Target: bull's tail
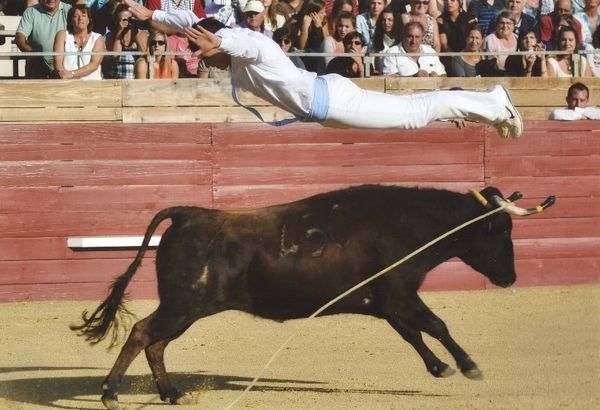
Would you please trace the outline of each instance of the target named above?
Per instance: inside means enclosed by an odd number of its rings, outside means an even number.
[[[79,325],[70,325],[71,330],[76,331],[80,336],[84,336],[89,343],[96,344],[105,339],[110,330],[112,329],[112,334],[110,347],[115,346],[120,340],[123,333],[121,329],[127,327],[123,323],[123,319],[132,314],[125,308],[124,297],[127,286],[141,264],[151,238],[159,224],[167,218],[172,218],[182,210],[179,206],[175,208],[168,208],[157,213],[150,223],[147,229],[141,246],[134,260],[123,274],[114,280],[110,288],[110,292],[108,296],[96,309],[92,314],[88,316],[88,310],[84,311],[82,315],[83,324]]]

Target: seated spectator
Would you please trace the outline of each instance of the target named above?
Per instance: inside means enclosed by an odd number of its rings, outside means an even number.
[[[125,5],[119,5],[115,10],[114,15],[115,25],[118,29],[109,32],[106,36],[106,47],[108,51],[117,52],[137,51],[144,52],[148,49],[148,35],[146,31],[141,29],[135,24],[133,24],[132,14]],[[105,57],[106,62],[103,64],[109,67],[108,71],[109,75],[104,77],[119,79],[135,79],[134,69],[135,63],[137,57],[130,54],[122,54],[124,55],[110,56]]]
[[[302,6],[301,10],[295,17],[291,24],[291,33],[294,38],[293,46],[299,49],[308,52],[320,52],[323,41],[329,34],[326,23],[325,4],[323,0],[306,0]],[[302,57],[307,70],[321,74],[324,72],[325,68],[322,57]]]
[[[542,15],[539,21],[541,41],[545,43],[547,50],[554,50],[554,41],[556,38],[558,31],[558,26],[561,22],[561,16],[570,16],[572,24],[577,31],[580,43],[583,41],[581,34],[581,25],[579,21],[573,18],[573,9],[571,0],[557,0],[554,7],[554,11],[547,15]]]
[[[145,5],[148,9],[153,10],[171,11],[172,10],[185,10],[192,11],[198,18],[206,17],[206,13],[203,6],[203,2],[200,0],[182,0],[178,1],[174,0],[147,0]]]
[[[71,8],[68,13],[66,30],[62,30],[57,33],[55,38],[54,47],[54,52],[102,52],[106,51],[104,37],[99,34],[92,31],[92,27],[91,12],[84,3]],[[64,79],[72,79],[95,80],[102,79],[101,64],[103,56],[94,54],[84,54],[78,55],[75,54],[71,55],[59,55],[55,56],[55,70],[59,78]]]
[[[401,20],[404,26],[410,22],[418,22],[424,27],[424,35],[422,40],[422,44],[432,47],[436,52],[440,52],[441,48],[437,22],[428,12],[429,6],[429,0],[411,0],[411,11],[401,15]]]
[[[473,18],[477,19],[478,24],[482,27],[483,31],[486,35],[490,33],[488,29],[489,24],[496,16],[500,12],[504,9],[504,0],[472,0],[468,5],[468,14]]]
[[[442,13],[438,18],[440,42],[442,52],[457,52],[462,51],[465,47],[465,40],[467,36],[467,32],[471,23],[476,21],[463,10],[463,0],[444,0],[444,9]]]
[[[261,0],[264,7],[264,27],[273,33],[277,29],[283,27],[286,23],[288,18],[284,13],[283,8],[279,4],[279,0]]]
[[[572,56],[578,53],[580,46],[577,35],[574,28],[569,26],[560,27],[557,43],[557,51],[565,51],[572,54],[561,54],[554,57],[547,58],[547,65],[548,77],[568,77],[591,76],[591,71],[586,59],[580,59],[576,69],[575,65],[572,60]]]
[[[114,20],[114,11],[120,3],[120,0],[87,0],[87,5],[91,12],[91,17],[94,24],[92,30],[103,35],[104,35],[109,31],[113,31],[117,29]],[[144,4],[144,0],[133,0],[137,3]],[[86,2],[86,0],[76,0],[78,1],[82,1]]]
[[[333,36],[329,36],[324,39],[322,46],[322,52],[331,53],[343,53],[345,48],[343,40],[347,34],[356,30],[356,18],[351,12],[343,12],[339,14]],[[326,66],[334,57],[332,56],[325,56],[324,61]]]
[[[20,51],[25,52],[52,52],[54,49],[54,42],[56,33],[66,28],[67,24],[67,15],[72,6],[55,0],[40,0],[40,3],[26,9],[22,16],[16,31],[15,42]],[[42,57],[27,57],[25,70],[26,78],[33,79],[46,79],[52,76],[55,68],[53,56],[46,56]]]
[[[288,16],[288,18],[290,18],[298,14],[302,8],[304,4],[304,0],[282,0],[285,12]]]
[[[365,67],[363,57],[356,56],[350,57],[344,57],[340,56],[331,60],[326,69],[326,74],[335,73],[348,78],[360,78],[365,76]],[[345,36],[343,40],[344,48],[344,52],[348,53],[363,54],[364,40],[362,35],[359,32],[355,31]]]
[[[575,18],[581,25],[581,30],[583,41],[582,40],[583,45],[592,43],[592,38],[593,34],[598,26],[600,22],[600,16],[598,12],[598,8],[599,0],[584,0],[585,7],[583,11],[578,13],[573,14]]]
[[[508,10],[504,10],[497,16],[497,24],[495,32],[485,37],[483,46],[485,51],[497,52],[517,51],[517,38],[514,32],[514,26],[516,22],[515,18],[512,12]],[[508,55],[505,54],[486,58],[486,65],[481,65],[482,70],[481,75],[490,77],[505,76],[505,62]]]
[[[382,53],[386,51],[391,47],[401,41],[402,24],[396,18],[391,8],[386,8],[380,15],[376,25],[376,28],[369,48],[369,52],[374,53]],[[376,57],[374,74],[378,75],[382,73],[382,57]]]
[[[273,41],[276,42],[285,53],[298,51],[292,47],[292,41],[289,29],[287,27],[283,27],[276,30],[273,34]],[[287,56],[293,63],[297,68],[305,69],[305,65],[300,57],[296,55],[292,56]]]
[[[567,109],[556,109],[551,112],[549,118],[551,120],[558,120],[569,121],[586,119],[595,120],[600,120],[600,108],[588,106],[589,98],[589,90],[587,86],[580,82],[578,82],[573,84],[569,87],[566,99],[567,105]]]
[[[154,57],[153,66],[153,79],[176,79],[179,75],[179,65],[171,56],[165,55],[169,50],[169,44],[167,34],[161,31],[152,31],[149,37],[149,54]],[[150,75],[149,57],[145,56],[138,59],[135,64],[135,79],[147,79]]]
[[[546,50],[555,50],[557,46],[556,45],[559,30],[563,27],[571,27],[575,28],[575,24],[576,20],[572,15],[564,14],[564,15],[556,17],[553,23],[554,30],[555,30],[553,34],[552,39],[546,42]],[[581,36],[579,31],[578,34],[579,43],[581,44]]]
[[[327,25],[329,33],[334,33],[336,25],[338,15],[342,12],[349,12],[355,17],[357,16],[358,8],[358,4],[357,0],[325,0],[325,9],[327,17]]]
[[[434,77],[446,75],[445,69],[438,57],[434,55],[420,56],[401,56],[387,56],[383,58],[383,74],[387,76],[399,76]],[[421,24],[417,22],[409,22],[404,28],[401,44],[395,45],[387,50],[387,54],[398,53],[435,53],[435,50],[430,46],[422,44],[422,40],[424,35],[424,30]]]
[[[537,20],[533,17],[528,15],[523,12],[524,5],[525,0],[507,0],[507,9],[512,12],[515,19],[515,23],[513,30],[518,38],[521,32],[528,32],[533,30],[539,38],[539,28]],[[493,19],[490,23],[488,30],[489,33],[495,32],[496,29],[497,19]]]
[[[477,66],[483,59],[481,55],[461,55],[452,57],[452,76],[457,77],[475,77],[479,75],[476,68]],[[483,40],[484,38],[483,29],[479,26],[475,24],[471,24],[468,29],[468,32],[465,41],[465,47],[462,51],[470,53],[477,53],[482,51]]]
[[[539,41],[535,31],[531,30],[528,32],[522,32],[518,41],[518,51],[529,52],[525,55],[512,55],[507,57],[505,65],[507,76],[512,77],[547,77],[546,59],[544,54],[537,54],[536,51],[545,52],[545,45]]]
[[[179,52],[183,53],[174,56],[175,61],[179,64],[179,78],[194,78],[198,76],[198,70],[199,58],[191,54],[188,39],[183,33],[177,33],[168,36],[168,48],[170,52]],[[189,54],[182,54],[187,52]]]
[[[374,34],[376,23],[382,11],[384,10],[386,3],[384,0],[369,0],[368,5],[368,11],[365,12],[357,16],[356,26],[358,31],[363,37],[365,41],[365,44],[370,45],[371,39]]]
[[[253,31],[261,33],[267,37],[272,38],[273,33],[268,29],[266,29],[264,24],[265,18],[264,10],[265,9],[261,1],[257,0],[249,0],[245,5],[242,11],[242,20],[238,27],[247,28]]]
[[[592,43],[585,46],[586,56],[591,72],[594,77],[600,77],[600,30],[596,29],[592,38]],[[599,51],[595,53],[591,53],[591,51]]]

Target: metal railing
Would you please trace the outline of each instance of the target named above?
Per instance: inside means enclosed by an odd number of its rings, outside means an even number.
[[[554,56],[563,55],[570,55],[574,66],[574,72],[579,72],[579,67],[581,63],[581,59],[585,58],[589,54],[600,54],[600,50],[588,50],[575,53],[560,51],[515,51],[493,52],[485,51],[472,53],[460,52],[420,53],[390,53],[386,52],[372,53],[339,53],[305,52],[302,51],[290,53],[285,53],[289,56],[310,57],[363,57],[365,66],[365,77],[371,77],[370,69],[376,58],[381,57],[406,56],[410,57],[421,56],[453,57],[456,56],[476,56],[493,57],[513,55],[529,55],[533,53],[536,55]],[[144,56],[148,59],[149,67],[149,78],[154,78],[154,63],[157,56],[153,55],[148,52],[137,52],[131,51],[119,52],[25,52],[17,51],[19,52],[0,52],[0,59],[4,57],[8,57],[12,59],[25,59],[29,57],[58,56],[75,55],[79,56],[90,55],[115,56],[125,55],[140,56]],[[173,56],[189,56],[193,53],[188,52],[168,52],[162,53],[162,55]],[[18,74],[13,78],[19,78]],[[0,31],[1,35],[5,31]]]

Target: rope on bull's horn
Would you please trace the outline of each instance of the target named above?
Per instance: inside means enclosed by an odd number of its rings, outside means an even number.
[[[507,201],[507,203],[484,214],[474,218],[450,230],[417,249],[403,258],[366,279],[341,294],[324,305],[308,317],[302,321],[301,325],[292,333],[274,353],[263,367],[239,396],[225,408],[227,410],[233,408],[256,384],[266,370],[292,339],[298,335],[300,331],[307,325],[309,321],[340,300],[367,284],[388,272],[430,247],[449,236],[466,227],[476,222],[503,210],[514,203]]]

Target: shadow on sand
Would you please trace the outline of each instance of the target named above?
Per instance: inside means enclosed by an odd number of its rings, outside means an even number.
[[[6,376],[0,384],[0,398],[24,404],[31,404],[53,408],[73,408],[56,403],[67,400],[74,400],[78,402],[77,408],[82,409],[99,408],[95,400],[92,408],[88,396],[100,398],[101,390],[100,386],[104,376],[94,376],[52,377],[52,371],[61,371],[102,370],[98,368],[75,367],[71,368],[65,367],[25,367],[21,368],[0,368],[0,375],[19,372],[49,372],[49,374],[36,377],[24,377],[12,380]],[[274,391],[290,392],[329,393],[351,393],[406,396],[443,396],[423,393],[419,391],[407,390],[342,389],[324,387],[324,382],[302,380],[265,378],[259,381],[259,385],[255,386],[252,390],[265,392]],[[194,373],[171,373],[171,379],[176,387],[187,392],[193,392],[199,390],[218,390],[241,391],[253,380],[248,377],[243,377]],[[133,394],[140,395],[158,395],[157,391],[150,375],[136,376],[125,376],[119,390],[121,395]]]

